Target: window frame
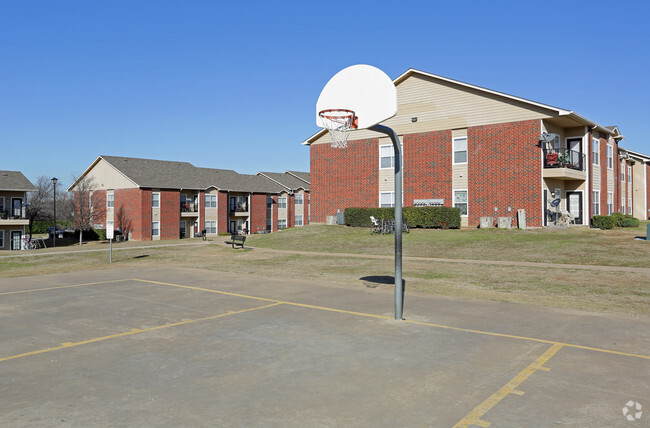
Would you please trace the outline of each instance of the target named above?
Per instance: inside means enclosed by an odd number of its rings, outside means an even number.
[[[466,214],[462,214],[462,208],[461,211],[461,218],[464,217],[468,217],[469,209],[469,204],[468,189],[454,189],[452,192],[452,206],[458,209],[457,204],[464,204],[465,206],[465,210]],[[467,200],[464,202],[460,202],[460,203],[456,201],[456,194],[463,192],[464,192],[466,196],[465,199]]]
[[[626,214],[631,215],[632,215],[633,206],[632,205],[632,197],[628,197],[627,201],[628,203],[627,205],[628,213]]]
[[[387,191],[383,192],[379,192],[379,196],[378,205],[381,209],[381,207],[394,208],[395,206],[395,192],[393,191]],[[391,205],[386,205],[382,204],[382,195],[387,195],[390,194]]]
[[[607,168],[610,170],[614,169],[613,168],[613,145],[608,143],[607,146]]]
[[[607,215],[611,215],[614,211],[613,209],[614,193],[610,191],[608,191],[607,194]]]
[[[628,182],[632,183],[632,166],[630,165],[628,165],[627,168]]]
[[[303,226],[303,215],[295,215],[294,218],[294,225],[297,226]]]
[[[217,196],[218,195],[205,193],[204,198],[204,207],[207,208],[217,208]]]
[[[394,169],[395,161],[395,157],[394,148],[392,144],[382,144],[384,145],[379,145],[379,168],[382,169]],[[384,149],[388,149],[392,155],[388,156],[382,156],[382,151]],[[389,164],[391,165],[387,166],[383,166],[382,159],[383,159],[386,158],[390,159]]]
[[[114,208],[114,193],[107,193],[107,202],[106,204],[107,208]]]
[[[160,221],[152,221],[151,228],[151,236],[154,237],[154,236],[159,237],[160,235]],[[157,224],[157,227],[154,228],[154,225]],[[154,231],[157,231],[157,233],[154,233]]]
[[[285,219],[278,219],[277,222],[277,230],[282,230],[287,228],[287,220]],[[282,222],[282,226],[281,224]]]
[[[468,140],[467,135],[463,137],[456,137],[452,138],[452,165],[463,165],[468,164]],[[465,150],[456,150],[457,142],[464,139],[465,143]],[[456,161],[456,154],[465,152],[465,161],[459,162]]]
[[[599,161],[600,151],[600,140],[595,138],[592,138],[592,158],[593,156],[592,163],[594,165],[600,165]]]
[[[152,192],[151,207],[154,208],[160,208],[160,192]],[[157,198],[155,197],[156,195],[157,197]]]
[[[204,225],[204,226],[206,230],[206,234],[216,234],[217,232],[217,221],[215,220],[205,220]]]
[[[625,161],[621,161],[621,182],[625,182],[626,180],[626,165]]]
[[[303,193],[296,193],[295,196],[295,205],[303,205],[304,203],[304,198]]]
[[[286,209],[287,207],[288,201],[288,197],[286,196],[279,196],[278,199],[278,209]]]
[[[593,216],[600,215],[600,191],[598,190],[593,190],[592,193],[592,206]]]

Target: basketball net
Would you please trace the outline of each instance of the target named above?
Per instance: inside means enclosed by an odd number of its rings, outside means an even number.
[[[332,109],[319,112],[319,115],[325,128],[327,128],[331,137],[331,144],[332,148],[346,148],[350,130],[357,128],[358,119],[356,117],[353,111],[341,109]]]

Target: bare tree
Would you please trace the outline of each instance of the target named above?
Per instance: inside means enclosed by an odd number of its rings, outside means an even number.
[[[115,219],[117,228],[121,231],[123,237],[127,237],[132,228],[132,221],[128,216],[127,211],[124,206],[125,205],[120,205],[120,206],[115,213]]]
[[[74,199],[73,222],[75,229],[79,231],[79,245],[83,244],[83,232],[91,230],[94,224],[97,220],[101,219],[105,212],[104,204],[93,204],[93,190],[95,187],[94,180],[84,177],[75,184],[74,189]]]
[[[53,184],[50,178],[43,176],[39,176],[36,181],[36,191],[28,192],[26,204],[26,212],[29,222],[28,226],[29,230],[29,237],[31,241],[33,224],[35,220],[40,220],[47,219],[52,217],[53,199]]]

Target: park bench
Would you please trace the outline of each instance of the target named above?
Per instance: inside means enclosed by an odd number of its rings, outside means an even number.
[[[229,241],[225,241],[226,244],[231,244],[233,249],[236,245],[242,247],[240,248],[244,248],[244,243],[246,239],[246,235],[231,235],[231,239]]]

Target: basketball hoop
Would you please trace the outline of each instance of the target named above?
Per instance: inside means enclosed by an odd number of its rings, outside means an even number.
[[[323,127],[327,128],[330,134],[332,142],[331,144],[332,148],[346,148],[348,136],[351,129],[357,129],[358,119],[353,111],[342,109],[330,109],[319,112],[319,116],[322,121]]]

